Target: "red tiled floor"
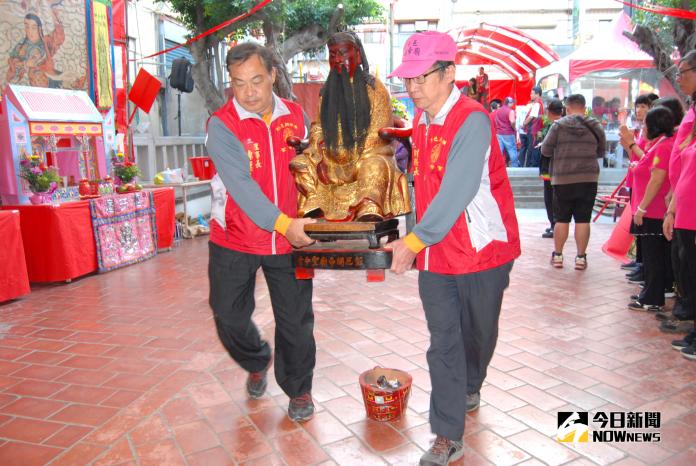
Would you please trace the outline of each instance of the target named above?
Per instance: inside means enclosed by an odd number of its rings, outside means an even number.
[[[209,449],[218,446],[220,442],[216,435],[206,423],[201,421],[197,421],[178,426],[173,429],[178,443],[185,455]]]
[[[0,438],[4,438],[33,443],[42,443],[44,440],[63,428],[63,423],[41,421],[21,418],[15,418],[15,419],[0,426]]]
[[[307,433],[301,430],[296,431],[276,437],[273,441],[275,448],[282,456],[285,462],[290,466],[300,466],[312,464],[316,464],[329,459],[327,455],[313,440]]]
[[[60,411],[52,416],[51,420],[69,423],[90,425],[94,426],[101,425],[113,416],[117,412],[116,408],[105,407],[101,406],[81,404],[73,404]]]
[[[0,463],[4,466],[40,466],[46,464],[54,457],[63,451],[58,448],[50,447],[39,445],[9,441],[0,446]]]
[[[78,443],[59,456],[50,464],[53,466],[72,466],[78,464],[90,464],[93,459],[107,451],[107,447],[103,446],[86,443]]]
[[[102,466],[121,465],[130,462],[134,463],[133,453],[127,439],[124,438],[115,444],[113,446],[106,454],[100,456],[92,465],[95,466]]]
[[[47,445],[62,447],[69,447],[81,439],[90,432],[93,431],[91,427],[72,425],[66,425],[64,428],[52,436],[44,442]]]
[[[35,381],[25,380],[5,389],[6,393],[14,394],[23,396],[48,397],[53,394],[60,391],[67,386],[65,384],[43,381],[38,383]]]
[[[164,440],[156,443],[152,443],[136,447],[141,466],[159,466],[164,464],[173,466],[178,465],[184,465],[185,461],[176,444],[173,440]]]
[[[226,451],[221,447],[216,447],[211,449],[191,454],[186,457],[187,462],[189,466],[228,466],[232,464],[232,460]]]
[[[36,398],[23,397],[3,407],[2,414],[15,415],[36,418],[43,419],[54,413],[64,407],[66,403]]]
[[[51,398],[58,400],[79,403],[97,404],[112,396],[115,392],[115,390],[106,388],[75,385],[70,385],[54,394]]]
[[[246,373],[231,361],[217,339],[207,300],[207,238],[198,238],[143,263],[104,274],[85,277],[68,284],[35,287],[29,296],[0,307],[0,464],[189,465],[413,465],[434,440],[428,422],[430,381],[427,366],[428,333],[419,299],[415,271],[399,277],[388,274],[384,282],[367,284],[363,273],[319,271],[313,283],[317,358],[314,383],[315,419],[300,425],[286,418],[287,398],[269,372],[268,394],[259,400],[248,401],[244,389]],[[499,341],[482,393],[482,408],[466,417],[466,455],[455,465],[546,464],[635,466],[662,463],[669,465],[693,464],[696,418],[696,367],[669,347],[673,335],[660,334],[653,316],[624,309],[635,287],[626,284],[616,262],[598,251],[613,227],[605,222],[593,226],[588,270],[579,273],[570,267],[555,271],[547,263],[551,241],[538,238],[545,225],[541,220],[521,219],[523,254],[516,262],[501,312]],[[618,410],[661,411],[661,444],[608,443],[562,444],[555,441],[558,410]],[[407,415],[388,424],[367,420],[357,380],[360,373],[380,364],[408,370],[414,380]],[[254,319],[266,338],[272,339],[274,324],[263,275],[258,276]]]

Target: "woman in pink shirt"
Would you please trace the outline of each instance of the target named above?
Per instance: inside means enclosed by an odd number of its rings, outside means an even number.
[[[693,121],[686,117],[684,125],[690,125],[691,129],[679,144],[679,173],[670,203],[665,216],[663,231],[666,238],[676,240],[680,266],[678,273],[687,304],[692,312],[696,311],[696,242],[696,125]],[[683,57],[678,66],[677,79],[681,89],[686,95],[691,95],[692,107],[689,112],[694,113],[694,102],[696,102],[696,51],[691,51]],[[680,351],[683,356],[692,360],[696,360],[696,327],[684,339],[672,341],[672,347]]]
[[[663,235],[663,220],[666,210],[665,197],[670,189],[667,173],[674,140],[674,117],[672,111],[662,106],[652,107],[646,117],[646,125],[648,142],[645,147],[645,154],[630,168],[633,172],[633,192],[632,197],[635,202],[631,204],[634,225],[632,233],[640,235],[643,249],[643,263],[645,286],[636,300],[629,303],[628,309],[656,312],[661,311],[665,298],[664,294],[666,285],[672,283],[669,250],[669,243]]]
[[[644,151],[647,140],[645,137],[645,117],[654,102],[658,97],[655,93],[649,94],[642,94],[637,97],[634,103],[636,126],[631,130],[625,125],[620,126],[620,142],[627,154],[630,163],[636,162],[644,155]],[[635,261],[622,267],[633,271],[626,276],[632,282],[636,282],[643,281],[642,260],[642,248],[640,237],[636,237],[636,256]],[[632,195],[633,179],[633,175],[632,170],[628,170],[625,179],[625,187],[629,189]],[[632,204],[636,202],[634,199],[630,199]]]

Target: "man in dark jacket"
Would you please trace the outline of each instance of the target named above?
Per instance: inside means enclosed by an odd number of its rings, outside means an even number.
[[[555,224],[554,231],[554,251],[551,258],[551,264],[557,268],[563,267],[563,248],[568,236],[571,218],[575,219],[575,240],[577,248],[575,268],[582,271],[587,267],[586,250],[590,235],[590,221],[596,195],[599,172],[598,158],[604,157],[606,145],[606,137],[601,125],[596,119],[585,116],[585,98],[580,94],[574,94],[568,97],[566,106],[567,115],[553,124],[542,144],[541,149],[542,156],[551,158],[550,168],[551,182],[553,189],[553,207]]]

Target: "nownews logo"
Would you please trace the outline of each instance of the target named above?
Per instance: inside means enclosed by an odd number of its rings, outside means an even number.
[[[589,441],[591,432],[591,442],[632,442],[647,443],[660,441],[660,432],[651,430],[660,428],[660,412],[611,412],[607,413],[600,411],[595,413],[592,419],[592,429],[590,429],[589,412],[557,412],[558,427],[557,440],[561,442],[583,443]]]

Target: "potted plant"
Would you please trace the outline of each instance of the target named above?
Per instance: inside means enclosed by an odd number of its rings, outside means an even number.
[[[112,162],[114,174],[119,186],[115,190],[120,193],[138,191],[143,187],[135,182],[136,177],[141,175],[139,167],[134,163],[126,159],[121,152],[112,158]]]
[[[33,155],[29,156],[23,156],[20,162],[20,177],[27,181],[30,190],[32,194],[29,198],[32,204],[39,204],[51,202],[53,192],[57,189],[57,184],[60,179],[55,168],[48,167],[43,163],[38,155]]]

